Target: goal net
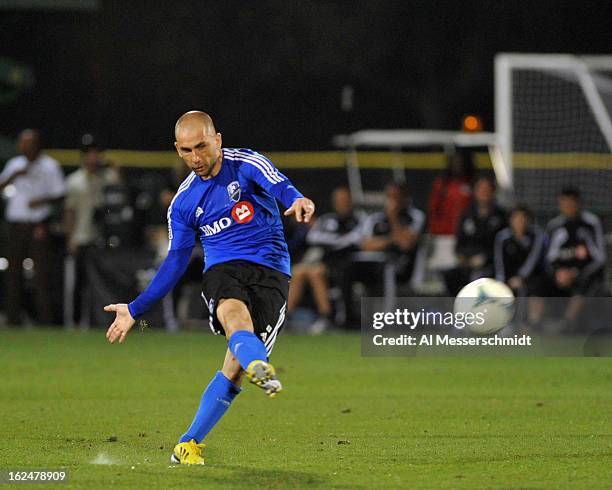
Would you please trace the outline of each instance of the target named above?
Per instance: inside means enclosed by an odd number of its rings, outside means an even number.
[[[602,215],[612,214],[612,85],[612,56],[581,57],[568,55],[524,55],[503,54],[496,56],[496,130],[504,163],[511,171],[516,200],[526,204],[543,217],[556,214],[556,196],[563,186],[573,186],[581,191],[584,206]]]

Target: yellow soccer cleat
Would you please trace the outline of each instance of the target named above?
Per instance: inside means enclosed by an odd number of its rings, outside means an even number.
[[[202,456],[202,450],[205,446],[205,444],[199,444],[193,439],[188,442],[179,443],[175,447],[172,455],[171,456],[171,462],[176,464],[199,465],[204,465],[204,459]]]
[[[282,385],[276,376],[274,367],[270,364],[261,360],[255,360],[250,363],[246,371],[246,375],[250,382],[263,389],[269,397],[273,397],[282,390]]]

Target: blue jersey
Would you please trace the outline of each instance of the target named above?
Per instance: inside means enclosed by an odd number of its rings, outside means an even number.
[[[290,207],[295,199],[303,197],[285,176],[279,172],[267,158],[251,150],[243,149],[223,149],[223,160],[219,174],[205,181],[192,172],[180,186],[168,210],[169,250],[168,255],[146,290],[127,306],[133,318],[138,318],[172,289],[186,270],[196,238],[199,234],[205,254],[205,270],[220,263],[236,260],[244,260],[260,264],[290,275],[290,258],[284,238],[283,228],[276,200],[280,200],[285,207]]]
[[[219,174],[205,181],[192,172],[181,185],[168,210],[169,251],[193,247],[199,234],[205,255],[205,270],[217,264],[234,260],[244,260],[267,266],[290,276],[290,258],[284,236],[282,224],[276,198],[289,208],[295,199],[302,196],[285,176],[277,170],[267,158],[251,150],[243,149],[223,149],[223,159]]]

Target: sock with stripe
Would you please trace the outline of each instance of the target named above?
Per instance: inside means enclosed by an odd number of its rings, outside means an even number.
[[[255,360],[262,360],[267,362],[268,359],[265,345],[254,333],[244,330],[240,330],[233,333],[228,342],[228,346],[233,355],[234,355],[243,369],[246,370],[250,363]]]
[[[187,442],[193,439],[199,444],[218,422],[228,409],[236,396],[241,392],[241,388],[235,385],[219,371],[212,380],[202,395],[199,407],[191,424],[186,433],[181,436],[178,443]]]

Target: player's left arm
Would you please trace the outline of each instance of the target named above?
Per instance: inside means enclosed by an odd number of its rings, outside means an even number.
[[[309,222],[315,211],[315,206],[313,201],[303,195],[292,183],[287,177],[280,172],[268,158],[256,152],[248,150],[239,150],[237,156],[241,158],[244,163],[242,166],[244,172],[261,187],[271,194],[287,208],[284,214],[286,216],[294,215],[298,222]]]

